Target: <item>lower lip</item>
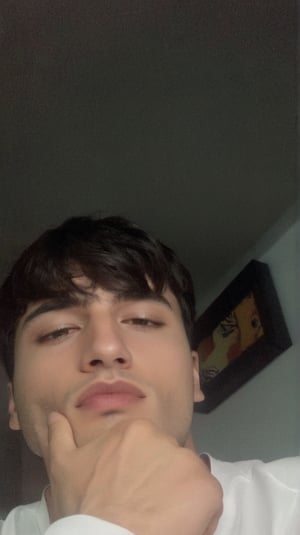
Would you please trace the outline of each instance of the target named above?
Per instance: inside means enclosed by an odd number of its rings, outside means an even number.
[[[113,393],[109,394],[107,393],[105,394],[100,394],[92,396],[86,399],[80,406],[81,408],[92,409],[97,410],[103,412],[113,410],[121,409],[144,398],[141,395],[140,397],[129,393]]]

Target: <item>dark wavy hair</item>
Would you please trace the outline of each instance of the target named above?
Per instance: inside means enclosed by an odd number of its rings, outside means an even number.
[[[44,233],[21,254],[0,289],[0,351],[9,377],[13,378],[14,366],[14,348],[15,334],[18,322],[25,312],[29,304],[45,299],[58,298],[68,298],[88,291],[75,285],[72,278],[82,275],[86,276],[91,282],[93,288],[99,286],[124,298],[142,298],[160,294],[168,287],[177,299],[181,310],[183,321],[188,338],[191,344],[195,305],[192,279],[187,269],[182,265],[173,251],[133,223],[124,218],[112,216],[103,218],[94,219],[90,217],[75,217],[67,220],[59,226]]]

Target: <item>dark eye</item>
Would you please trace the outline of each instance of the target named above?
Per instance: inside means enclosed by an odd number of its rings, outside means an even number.
[[[55,341],[68,336],[71,332],[78,330],[78,328],[76,327],[63,327],[54,330],[48,333],[42,335],[38,337],[37,341],[39,342],[37,343],[41,343],[49,341]]]
[[[132,318],[128,320],[126,320],[126,323],[144,327],[159,327],[163,325],[163,323],[159,321],[152,320],[148,318],[144,318],[138,317],[136,318]]]

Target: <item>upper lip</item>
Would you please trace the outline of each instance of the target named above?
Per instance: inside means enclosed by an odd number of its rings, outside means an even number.
[[[95,383],[89,386],[79,397],[76,406],[79,407],[85,403],[89,399],[95,396],[103,394],[112,394],[125,393],[133,395],[137,397],[142,398],[146,396],[137,386],[125,381],[119,380],[114,382],[105,382],[103,381]]]

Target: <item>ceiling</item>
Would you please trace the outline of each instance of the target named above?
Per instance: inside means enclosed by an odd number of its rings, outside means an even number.
[[[296,201],[296,87],[295,77],[296,19],[294,2],[287,0],[227,0],[194,1],[156,0],[83,1],[77,0],[2,0],[0,25],[1,137],[0,241],[1,247],[0,272],[4,273],[14,255],[44,229],[72,215],[99,212],[106,214],[117,213],[131,218],[175,248],[190,268],[196,280],[197,293],[204,291],[248,250],[265,231]]]

